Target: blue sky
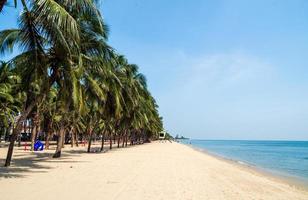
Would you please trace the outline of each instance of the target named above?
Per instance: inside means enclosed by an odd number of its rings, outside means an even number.
[[[130,62],[138,64],[142,73],[147,76],[149,87],[156,99],[160,107],[160,112],[164,119],[165,129],[174,134],[184,135],[192,138],[213,139],[281,139],[308,140],[308,11],[308,1],[302,0],[249,0],[168,0],[103,0],[101,6],[105,20],[110,27],[110,44],[116,48],[119,53],[126,55]],[[0,16],[0,29],[14,26],[17,13],[12,9],[6,8],[5,13]]]

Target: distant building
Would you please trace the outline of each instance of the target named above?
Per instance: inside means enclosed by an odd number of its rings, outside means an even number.
[[[159,139],[165,139],[166,135],[166,132],[165,131],[161,131],[159,134]]]

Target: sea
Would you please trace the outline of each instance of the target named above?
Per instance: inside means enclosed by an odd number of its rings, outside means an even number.
[[[299,181],[308,187],[308,141],[261,141],[239,140],[186,140],[180,140],[180,142],[191,146],[217,156],[234,161],[240,164],[254,167],[281,177],[290,178]]]

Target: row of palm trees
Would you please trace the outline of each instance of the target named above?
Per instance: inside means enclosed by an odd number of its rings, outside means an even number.
[[[157,133],[163,130],[162,120],[158,113],[157,105],[147,88],[145,77],[139,73],[136,65],[128,63],[125,57],[116,53],[114,49],[107,44],[108,30],[94,0],[36,0],[28,1],[22,0],[21,4],[23,9],[18,19],[19,27],[0,31],[0,54],[12,52],[15,47],[19,47],[20,53],[7,62],[1,62],[0,69],[0,126],[4,129],[13,126],[5,166],[10,166],[14,145],[24,127],[31,122],[32,126],[32,147],[38,133],[44,131],[47,149],[53,133],[57,133],[57,147],[53,157],[59,157],[66,138],[70,138],[72,144],[77,143],[82,138],[88,138],[88,152],[91,152],[91,141],[99,136],[102,140],[102,149],[105,139],[116,139],[123,142],[124,147],[128,142],[132,144],[137,141],[143,141],[157,137]]]

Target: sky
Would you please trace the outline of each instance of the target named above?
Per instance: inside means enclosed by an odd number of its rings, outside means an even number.
[[[110,29],[109,43],[121,54],[125,55],[131,63],[137,64],[142,72],[147,76],[149,89],[157,101],[160,113],[163,117],[165,129],[173,135],[177,134],[196,139],[243,139],[266,140],[308,140],[308,4],[307,0],[189,0],[103,0],[100,6],[105,20]],[[0,15],[0,30],[16,26],[16,19],[18,12],[12,8],[6,8],[4,13]],[[8,59],[3,55],[1,59]]]

